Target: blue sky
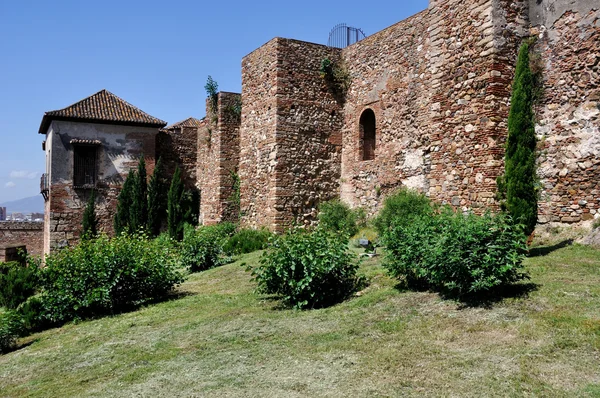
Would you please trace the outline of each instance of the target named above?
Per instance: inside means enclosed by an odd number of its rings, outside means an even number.
[[[37,133],[44,112],[65,107],[105,88],[148,113],[171,123],[193,116],[204,116],[205,82],[210,74],[223,91],[241,92],[241,58],[276,36],[326,44],[331,27],[342,22],[361,28],[368,36],[428,7],[428,0],[367,2],[363,1],[203,1],[105,0],[101,1],[43,0],[0,0],[0,203],[39,194],[39,176],[44,172],[45,162],[41,146],[44,136]]]

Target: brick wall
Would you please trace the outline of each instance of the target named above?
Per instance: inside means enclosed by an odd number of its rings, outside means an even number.
[[[156,157],[162,159],[163,170],[165,171],[165,178],[170,181],[177,165],[181,170],[184,184],[187,189],[196,189],[197,177],[196,178],[198,147],[198,127],[184,127],[166,131],[164,130],[157,135],[156,142]]]
[[[22,222],[4,221],[0,223],[0,246],[13,245],[17,245],[21,244],[26,245],[28,253],[37,256],[41,256],[43,253],[43,242],[44,244],[43,228],[44,224],[40,222]]]

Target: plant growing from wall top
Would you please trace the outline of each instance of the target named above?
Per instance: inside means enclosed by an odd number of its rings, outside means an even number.
[[[114,220],[114,228],[117,235],[130,232],[129,224],[130,218],[130,210],[132,202],[132,194],[133,184],[136,177],[134,170],[130,170],[119,194],[118,199],[117,208]]]
[[[322,60],[320,68],[321,77],[325,80],[332,93],[340,103],[345,102],[345,98],[350,85],[350,75],[344,63],[340,61],[332,61],[329,57]]]
[[[135,177],[132,184],[131,204],[129,226],[131,231],[137,231],[141,228],[145,228],[147,224],[148,211],[147,192],[147,177],[144,157],[142,156],[138,164],[137,173],[135,173]]]
[[[151,236],[158,236],[160,233],[161,224],[166,214],[166,184],[163,180],[162,175],[163,172],[161,159],[159,158],[149,182],[148,187],[148,213],[147,228]]]
[[[508,135],[505,158],[505,176],[498,179],[500,191],[505,185],[506,198],[505,207],[514,220],[524,225],[526,234],[530,235],[534,230],[537,223],[538,203],[536,164],[536,142],[534,113],[535,79],[530,68],[529,53],[529,43],[525,42],[521,46],[517,63],[511,100],[508,122]]]
[[[82,229],[82,239],[88,239],[93,238],[97,236],[98,223],[95,211],[95,201],[96,195],[95,190],[92,190],[91,194],[83,214]]]
[[[183,237],[184,216],[184,212],[182,204],[182,198],[184,191],[183,183],[181,179],[181,173],[179,168],[177,165],[173,176],[168,194],[167,218],[168,224],[168,233],[171,238],[180,241]]]
[[[218,97],[218,83],[212,79],[213,78],[209,75],[206,83],[204,87],[206,91],[207,95],[209,99],[209,106],[212,118],[211,118],[214,123],[217,119]]]

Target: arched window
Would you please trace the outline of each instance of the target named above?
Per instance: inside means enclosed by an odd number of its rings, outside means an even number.
[[[366,109],[362,114],[360,118],[360,140],[361,144],[360,148],[362,160],[373,160],[375,157],[376,135],[376,121],[374,112],[370,109]]]

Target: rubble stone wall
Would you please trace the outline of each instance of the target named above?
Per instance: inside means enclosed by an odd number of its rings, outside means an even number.
[[[266,226],[270,229],[275,229],[275,182],[272,177],[277,163],[276,138],[277,105],[276,96],[278,91],[277,82],[277,71],[279,64],[277,50],[279,39],[273,39],[242,59],[242,122],[240,130],[240,153],[239,172],[241,187],[241,215],[243,224],[253,227]]]
[[[157,135],[156,148],[156,159],[160,158],[167,180],[170,181],[177,165],[181,169],[184,185],[188,189],[195,189],[197,181],[196,174],[197,170],[198,140],[198,127],[184,127],[167,131],[163,130]]]
[[[26,222],[4,221],[0,223],[0,246],[25,245],[28,253],[37,256],[41,256],[43,253],[43,243],[44,239],[43,232],[43,223],[39,222]]]
[[[428,194],[434,201],[450,204],[458,208],[477,210],[495,206],[496,177],[502,173],[510,90],[516,54],[521,35],[526,31],[526,3],[495,0],[472,0],[468,6],[458,0],[432,1],[428,9],[367,38],[345,49],[343,54],[353,79],[345,109],[344,144],[342,170],[342,198],[354,206],[364,206],[372,214],[381,204],[382,197],[402,186],[417,189]],[[376,115],[376,140],[375,159],[363,161],[360,157],[360,115],[370,108]]]
[[[274,177],[275,181],[275,203],[277,231],[283,231],[295,222],[299,224],[310,224],[316,220],[318,204],[322,202],[339,196],[339,182],[341,174],[341,151],[343,111],[341,100],[336,98],[334,88],[330,87],[320,72],[322,61],[328,59],[339,65],[341,51],[324,46],[292,40],[280,39],[278,45],[279,67],[277,71],[277,115],[276,138],[277,151]]]
[[[210,100],[207,100],[207,123],[199,129],[197,144],[198,150],[197,166],[198,186],[200,190],[200,224],[209,225],[224,221],[237,221],[239,216],[239,204],[234,197],[234,175],[239,175],[240,137],[239,131],[240,125],[240,94],[222,92],[218,93],[217,110],[213,111],[210,104]]]
[[[552,222],[573,223],[592,219],[600,213],[600,14],[600,5],[595,2],[595,7],[590,7],[590,2],[583,1],[572,4],[567,8],[561,7],[561,14],[554,13],[552,19],[543,20],[548,26],[536,25],[531,31],[540,37],[534,49],[540,56],[536,61],[541,69],[543,77],[543,97],[537,109],[537,123],[538,147],[540,152],[538,173],[542,184],[540,203],[540,222]],[[540,6],[549,6],[544,1]]]

